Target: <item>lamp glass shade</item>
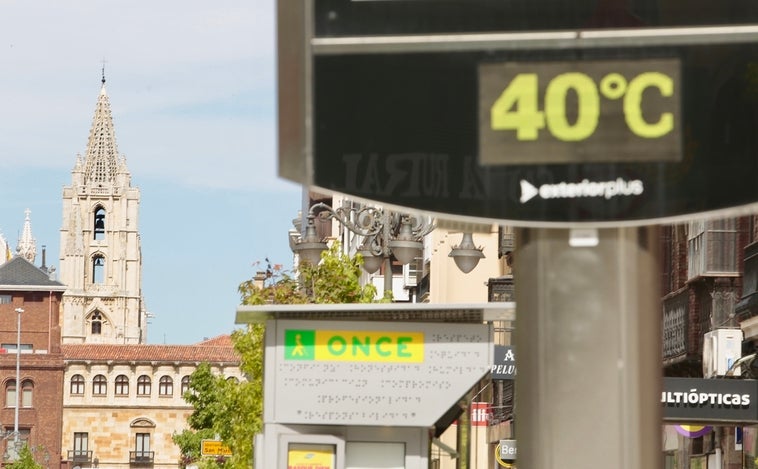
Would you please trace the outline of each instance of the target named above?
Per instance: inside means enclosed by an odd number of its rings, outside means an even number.
[[[392,252],[400,263],[404,264],[408,264],[414,261],[416,258],[421,256],[423,245],[423,243],[419,241],[397,239],[389,242],[389,246]]]
[[[377,271],[380,267],[382,263],[383,259],[381,256],[377,256],[373,254],[369,249],[364,251],[358,251],[362,254],[363,260],[363,269],[369,273],[373,273]]]

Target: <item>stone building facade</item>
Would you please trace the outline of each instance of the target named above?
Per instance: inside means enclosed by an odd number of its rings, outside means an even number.
[[[172,434],[187,428],[187,419],[193,409],[181,397],[188,387],[190,376],[201,362],[208,362],[215,374],[231,379],[244,380],[239,368],[239,359],[234,352],[229,336],[223,336],[193,345],[117,345],[71,344],[63,345],[65,368],[63,399],[62,447],[64,456],[64,467],[128,468],[138,466],[156,469],[178,467],[181,455],[172,440]]]
[[[0,449],[6,457],[0,466],[12,460],[15,440],[29,445],[37,462],[47,468],[179,468],[181,454],[170,436],[187,428],[187,418],[194,410],[181,397],[199,363],[208,362],[216,375],[241,380],[240,363],[228,335],[191,345],[146,345],[146,318],[142,289],[142,258],[139,229],[140,190],[133,186],[124,158],[117,151],[109,100],[103,78],[85,156],[76,158],[71,185],[64,188],[59,271],[60,281],[54,279],[53,270],[46,267],[44,246],[41,267],[33,265],[37,251],[27,210],[23,233],[14,256],[4,238],[0,238],[0,369]],[[20,341],[17,337],[19,310],[21,315]],[[18,356],[19,378],[15,375]]]

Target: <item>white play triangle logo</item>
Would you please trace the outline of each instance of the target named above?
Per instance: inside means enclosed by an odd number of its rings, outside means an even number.
[[[521,193],[520,202],[524,203],[528,201],[537,195],[539,191],[536,187],[527,181],[522,179],[520,182],[521,188]]]
[[[616,197],[641,196],[644,191],[643,180],[625,180],[619,177],[615,180],[598,182],[587,179],[575,183],[561,182],[550,184],[542,184],[539,188],[524,179],[520,180],[521,193],[520,202],[525,203],[537,196],[544,200],[555,199],[573,199],[578,198],[601,197],[607,200]]]

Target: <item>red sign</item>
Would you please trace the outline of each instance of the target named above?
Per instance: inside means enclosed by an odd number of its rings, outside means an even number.
[[[485,402],[473,402],[470,407],[471,415],[470,420],[472,426],[488,426],[490,421],[492,420],[492,410],[490,404]]]

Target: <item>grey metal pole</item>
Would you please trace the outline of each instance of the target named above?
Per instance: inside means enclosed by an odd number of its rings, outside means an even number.
[[[388,291],[393,292],[393,279],[391,257],[391,251],[389,247],[389,242],[391,238],[391,221],[389,211],[385,209],[382,212],[382,247],[384,258],[384,290],[383,295]]]
[[[596,230],[596,246],[587,245],[587,239],[571,238],[579,230],[534,228],[517,230],[517,249],[515,253],[514,280],[518,310],[515,339],[519,359],[516,411],[519,466],[535,469],[655,469],[661,467],[661,422],[660,391],[662,386],[660,296],[657,227],[605,228]],[[569,239],[585,241],[581,247],[569,245]]]
[[[17,338],[16,361],[16,387],[15,398],[14,421],[14,450],[18,457],[19,427],[19,404],[20,402],[19,397],[21,390],[20,376],[21,332],[21,314],[25,310],[21,308],[16,308],[15,311],[17,314]]]

